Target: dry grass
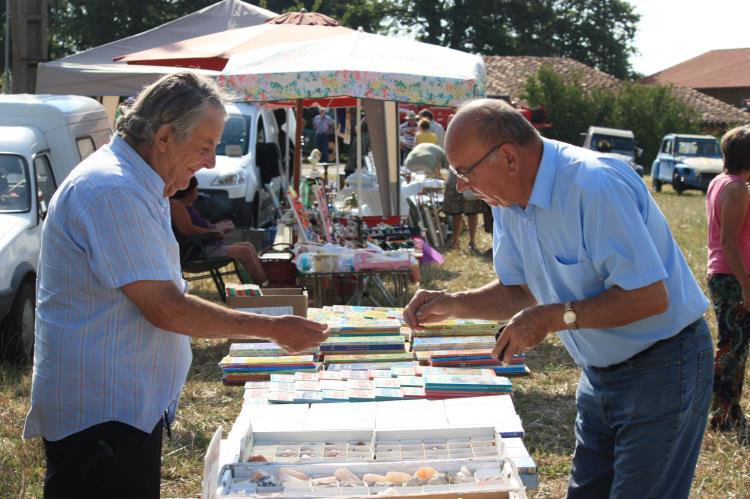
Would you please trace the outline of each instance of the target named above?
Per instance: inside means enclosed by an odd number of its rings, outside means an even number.
[[[529,495],[538,498],[555,498],[564,496],[574,442],[573,425],[575,415],[574,398],[578,370],[558,340],[553,338],[529,353],[529,362],[534,374],[515,383],[515,402],[527,432],[526,442],[539,467],[540,487]],[[222,386],[216,363],[228,349],[227,342],[193,341],[194,361],[183,395],[171,442],[166,441],[163,453],[162,496],[199,496],[202,476],[202,457],[212,432],[220,425],[228,428],[238,413],[241,405],[241,388]],[[0,364],[0,498],[41,497],[44,462],[40,441],[23,442],[20,437],[24,418],[29,405],[30,371]],[[695,497],[750,498],[750,447],[740,445],[734,437],[707,432],[691,494]],[[704,196],[694,191],[677,197],[668,186],[655,197],[669,221],[694,273],[705,288],[705,233]],[[444,266],[425,268],[423,274],[423,287],[457,290],[472,288],[487,283],[494,275],[489,258],[463,250],[448,252]],[[215,292],[205,282],[197,287],[198,294],[215,300]],[[481,234],[478,247],[490,247],[490,236]],[[750,412],[750,397],[747,390],[742,402],[746,412]],[[712,330],[715,334],[714,314],[708,313]]]

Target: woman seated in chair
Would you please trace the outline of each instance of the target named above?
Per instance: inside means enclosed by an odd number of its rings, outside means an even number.
[[[197,179],[192,177],[187,188],[176,192],[170,200],[170,204],[173,228],[178,239],[203,234],[214,234],[215,238],[205,241],[209,258],[222,257],[229,257],[241,263],[256,283],[262,285],[267,285],[267,278],[259,257],[252,244],[245,242],[230,244],[224,244],[222,228],[228,226],[220,222],[216,225],[212,224],[201,215],[193,205],[198,196]]]

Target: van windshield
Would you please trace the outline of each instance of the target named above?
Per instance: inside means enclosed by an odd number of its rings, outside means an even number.
[[[721,157],[720,147],[718,141],[704,140],[679,139],[676,143],[675,148],[675,155],[680,156],[714,157],[717,158]]]
[[[30,201],[29,178],[27,165],[24,159],[20,156],[7,154],[0,154],[0,212],[24,212],[30,210]]]
[[[239,146],[242,152],[242,157],[248,153],[249,143],[250,118],[242,115],[231,114],[226,117],[223,133],[220,142],[216,148],[216,155],[227,155],[227,146],[234,147]]]
[[[614,153],[620,154],[631,157],[634,157],[635,144],[633,138],[599,134],[593,134],[591,142],[591,149],[598,151]]]

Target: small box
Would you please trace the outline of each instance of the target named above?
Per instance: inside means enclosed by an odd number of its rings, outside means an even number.
[[[247,312],[276,316],[281,315],[295,315],[303,317],[307,317],[307,308],[308,300],[307,291],[301,288],[262,288],[263,296],[227,296],[227,305],[231,308],[238,309]]]

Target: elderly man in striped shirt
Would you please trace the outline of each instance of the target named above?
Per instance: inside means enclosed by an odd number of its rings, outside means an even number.
[[[181,276],[178,245],[172,233],[168,199],[176,190],[185,188],[197,170],[215,166],[215,148],[222,134],[225,115],[223,97],[213,83],[187,71],[165,76],[142,92],[118,122],[115,138],[76,167],[53,196],[43,230],[40,264],[32,401],[24,431],[24,438],[43,437],[47,464],[44,489],[46,497],[159,497],[162,428],[171,421],[191,363],[190,337],[241,337],[270,339],[293,353],[318,344],[325,338],[325,326],[299,317],[269,317],[230,310],[185,293],[187,287]]]

